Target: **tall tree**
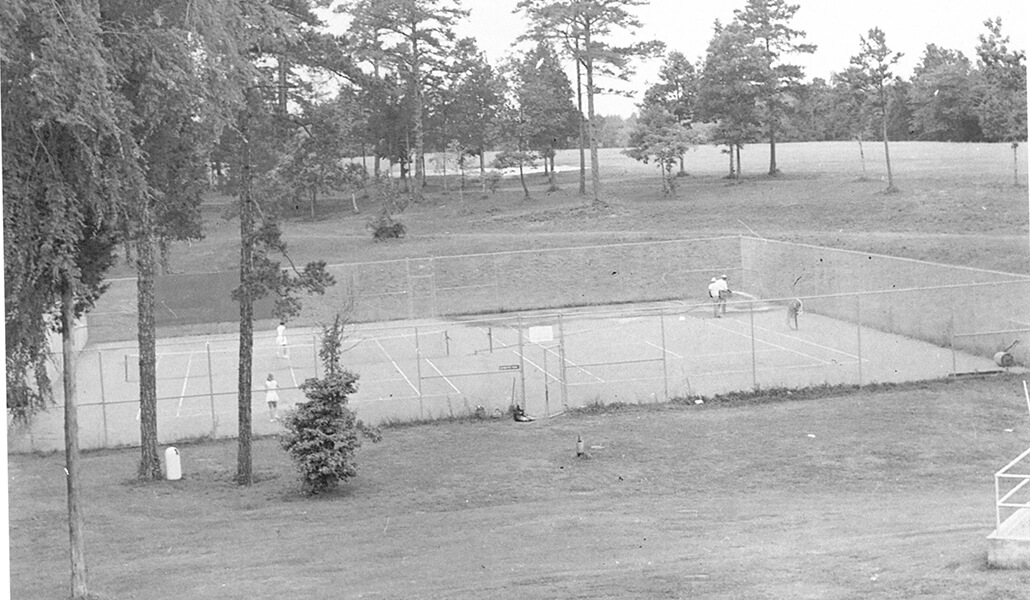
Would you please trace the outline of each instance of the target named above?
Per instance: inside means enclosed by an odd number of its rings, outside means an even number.
[[[894,184],[889,152],[888,127],[892,109],[893,90],[895,83],[895,77],[892,70],[903,54],[894,52],[887,46],[884,32],[878,28],[873,28],[864,36],[860,36],[860,53],[850,58],[850,62],[856,69],[852,83],[857,91],[862,94],[864,100],[879,118],[884,146],[885,158],[888,179],[887,194],[898,191]]]
[[[518,74],[517,80],[520,84],[519,96],[526,122],[526,140],[528,147],[532,149],[542,158],[548,178],[549,189],[553,191],[557,189],[554,160],[557,149],[567,147],[568,141],[579,135],[581,116],[572,100],[573,94],[571,84],[560,64],[558,55],[548,42],[542,40],[515,64]]]
[[[986,138],[992,141],[1010,141],[1013,152],[1013,169],[1015,185],[1019,185],[1018,166],[1018,147],[1020,142],[1027,140],[1027,76],[1025,51],[1008,50],[1009,38],[1002,33],[1002,22],[1000,18],[984,21],[988,32],[980,35],[977,47],[978,63],[982,86],[978,91],[977,110],[981,127]]]
[[[424,169],[425,163],[425,94],[432,81],[444,67],[455,42],[454,27],[460,19],[468,16],[468,11],[461,9],[460,0],[347,0],[337,10],[351,14],[352,19],[349,30],[355,38],[374,43],[357,46],[356,51],[363,52],[365,61],[380,61],[392,65],[403,80],[411,100],[410,106],[414,155],[415,179],[413,194],[416,201],[421,201],[425,175]]]
[[[444,106],[435,107],[438,113],[444,113],[446,124],[442,123],[437,148],[445,151],[449,148],[457,150],[457,161],[464,165],[466,157],[479,157],[481,189],[486,190],[485,163],[485,154],[490,142],[490,133],[497,118],[497,114],[503,103],[503,82],[473,39],[467,38],[459,41],[445,75]]]
[[[662,189],[664,194],[671,195],[675,190],[675,176],[672,171],[683,155],[694,143],[694,137],[690,129],[667,107],[657,102],[644,102],[641,106],[640,114],[636,125],[630,133],[629,146],[624,152],[631,157],[646,164],[653,161],[658,167],[662,176]]]
[[[673,51],[668,53],[659,71],[659,81],[645,91],[643,106],[661,106],[675,117],[676,121],[685,127],[690,128],[694,121],[697,110],[699,87],[699,75],[693,64],[681,52]],[[684,158],[682,153],[679,157],[679,171],[681,175],[685,174]]]
[[[244,8],[246,22],[235,31],[240,60],[234,82],[243,101],[237,105],[235,127],[228,127],[223,145],[236,160],[231,171],[235,174],[234,191],[238,196],[240,223],[240,286],[232,293],[240,308],[238,390],[238,445],[236,481],[243,486],[253,483],[251,446],[252,428],[252,387],[254,302],[270,294],[275,298],[275,316],[284,320],[294,316],[301,309],[296,294],[301,291],[319,294],[334,283],[321,260],[310,262],[301,269],[295,268],[286,251],[286,244],[282,240],[275,208],[281,199],[274,193],[280,188],[268,179],[284,156],[284,144],[295,125],[291,114],[282,112],[283,73],[279,68],[270,72],[257,67],[270,60],[264,49],[282,52],[273,40],[295,38],[305,29],[320,25],[308,0],[295,0],[274,4],[254,0]],[[275,255],[284,256],[290,263],[290,269],[281,269]],[[290,85],[291,91],[304,89]]]
[[[5,49],[0,54],[0,103],[2,110],[5,303],[7,404],[23,415],[49,402],[50,387],[45,368],[48,322],[56,322],[62,338],[66,478],[71,570],[71,597],[89,597],[80,486],[75,353],[72,336],[75,319],[89,309],[104,289],[103,275],[113,261],[126,198],[136,198],[144,184],[137,147],[129,131],[128,106],[114,91],[118,72],[102,42],[99,9],[96,3],[73,0],[44,3],[13,1],[0,10],[0,27]]]
[[[725,145],[729,148],[730,168],[729,177],[739,178],[741,174],[739,155],[742,147],[758,138],[760,123],[757,101],[766,73],[764,52],[749,41],[750,37],[738,22],[732,22],[725,26],[716,21],[713,28],[714,34],[707,49],[699,89],[698,109],[701,120],[717,124],[710,136],[710,142]],[[734,169],[734,154],[737,164]]]
[[[832,76],[835,114],[838,127],[843,127],[845,135],[857,139],[862,172],[861,179],[866,180],[866,169],[863,143],[867,136],[872,125],[872,110],[867,101],[863,83],[865,76],[857,66],[850,66],[845,70]]]
[[[525,13],[530,22],[529,38],[538,39],[559,39],[563,44],[565,50],[583,69],[587,99],[587,122],[590,153],[592,189],[594,202],[602,202],[597,132],[598,123],[595,111],[595,96],[600,90],[594,77],[626,79],[633,73],[631,62],[634,58],[655,56],[663,50],[664,44],[658,41],[639,42],[628,46],[614,46],[613,38],[639,30],[643,24],[630,11],[635,7],[647,4],[644,0],[521,0],[516,7]]]
[[[170,241],[200,237],[200,201],[207,182],[207,157],[217,126],[215,117],[220,101],[210,93],[203,76],[216,47],[204,38],[209,32],[204,26],[192,27],[188,11],[176,1],[155,2],[146,6],[117,0],[100,0],[104,42],[119,73],[117,91],[131,105],[131,133],[141,148],[147,185],[128,207],[128,237],[136,251],[140,409],[141,459],[137,475],[142,479],[159,479],[162,474],[157,442],[156,390],[156,336],[154,314],[155,271],[159,264],[166,264]]]
[[[816,45],[798,43],[794,40],[806,37],[805,32],[791,28],[789,24],[800,7],[788,3],[784,0],[748,0],[745,9],[733,11],[744,32],[762,49],[762,63],[765,72],[758,89],[758,97],[770,144],[770,160],[769,175],[776,175],[779,171],[776,161],[776,137],[788,98],[800,84],[803,77],[803,69],[799,66],[783,62],[785,55],[816,52]]]
[[[941,48],[933,44],[927,44],[920,62],[914,69],[909,103],[912,108],[912,128],[917,139],[941,141],[978,141],[982,135],[974,107],[975,73],[969,60],[959,51]]]

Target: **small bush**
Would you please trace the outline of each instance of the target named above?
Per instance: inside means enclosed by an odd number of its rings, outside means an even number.
[[[347,406],[347,396],[356,392],[358,376],[343,369],[339,363],[343,338],[343,323],[338,314],[333,324],[324,328],[320,353],[325,369],[326,377],[308,379],[300,387],[309,401],[299,403],[295,409],[287,414],[284,421],[286,431],[281,440],[282,447],[290,456],[301,475],[301,487],[304,494],[313,495],[332,490],[341,482],[356,475],[357,471],[354,453],[361,444],[359,433],[377,443],[381,438],[379,429],[367,427]]]
[[[378,241],[395,238],[400,238],[404,236],[406,232],[404,225],[400,222],[396,221],[386,214],[380,214],[371,220],[368,227],[373,231],[373,240]]]

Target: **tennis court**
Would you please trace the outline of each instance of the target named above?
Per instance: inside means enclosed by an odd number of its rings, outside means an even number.
[[[989,358],[817,314],[802,313],[798,330],[789,327],[783,302],[742,300],[731,302],[725,315],[715,319],[710,305],[674,301],[613,307],[527,312],[515,315],[409,321],[384,325],[359,325],[346,328],[343,361],[346,368],[359,375],[359,390],[349,401],[362,420],[373,423],[470,415],[480,406],[487,415],[505,413],[513,403],[522,405],[529,414],[543,418],[595,403],[657,403],[676,397],[698,397],[759,388],[795,388],[815,385],[910,381],[943,377],[956,373],[995,371],[999,367]],[[160,340],[157,359],[158,433],[162,443],[203,436],[224,437],[237,434],[238,339],[234,334]],[[138,358],[134,347],[101,343],[80,354],[78,373],[82,448],[96,448],[139,443]],[[277,357],[273,330],[255,333],[251,388],[254,433],[271,435],[281,426],[269,419],[264,399],[264,381],[271,372],[281,386],[281,410],[305,399],[298,386],[321,371],[317,358],[319,330],[298,328],[289,332],[289,357]],[[62,447],[61,411],[53,410],[39,418],[29,431],[12,432],[12,448],[40,450]]]

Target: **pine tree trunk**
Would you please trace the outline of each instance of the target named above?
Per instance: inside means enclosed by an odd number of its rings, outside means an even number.
[[[576,44],[576,82],[577,104],[579,120],[579,170],[580,174],[579,181],[579,195],[583,196],[586,195],[585,154],[586,136],[585,124],[583,116],[583,107],[581,75],[582,65],[578,55],[578,38]]]
[[[590,154],[591,168],[591,178],[593,193],[593,200],[596,204],[601,202],[601,188],[597,139],[597,132],[594,102],[593,69],[592,59],[589,55],[585,66],[586,76]],[[585,32],[585,41],[588,53],[590,46],[590,31],[588,27]]]
[[[519,168],[520,182],[524,191],[524,199],[529,200],[530,198],[530,194],[527,186],[525,180],[522,162],[520,160],[519,164]]]
[[[420,69],[421,65],[417,41],[417,26],[412,25],[411,37],[412,43],[412,71],[414,79],[414,97],[415,101],[413,126],[415,141],[415,176],[412,185],[414,201],[419,203],[423,198],[423,186],[425,182],[424,165],[424,133],[423,129],[424,107],[424,99]]]
[[[154,225],[152,211],[148,201],[144,199],[141,208],[140,238],[137,243],[137,279],[138,297],[137,302],[138,318],[137,329],[138,347],[141,457],[137,476],[141,480],[157,480],[161,478],[161,463],[158,449],[156,403],[156,340],[154,307],[155,299],[154,250]]]
[[[486,178],[485,165],[485,149],[481,149],[479,154],[480,164],[480,179],[482,192],[485,194],[487,190]]]
[[[858,137],[858,141],[860,153],[860,157],[862,172],[862,178],[863,180],[867,179],[866,165],[865,162],[863,140],[861,134]]]
[[[241,245],[239,302],[240,306],[238,387],[238,460],[236,481],[241,485],[250,486],[253,481],[251,445],[252,428],[251,399],[253,331],[253,301],[251,294],[253,271],[252,259],[254,239],[254,217],[251,194],[251,156],[248,135],[249,117],[246,113],[241,117],[240,134],[243,139],[240,202],[240,223]]]
[[[882,128],[886,165],[888,180],[887,192],[894,192],[896,189],[893,182],[892,170],[889,153],[887,112],[885,110],[882,122]]]
[[[779,172],[776,162],[776,143],[775,139],[776,133],[775,118],[770,118],[770,160],[769,175],[774,176],[778,174]]]
[[[66,279],[62,291],[61,313],[63,368],[62,376],[64,397],[66,474],[70,545],[71,573],[71,595],[73,599],[87,598],[89,594],[83,532],[83,518],[79,493],[79,454],[75,365],[75,353],[73,343],[74,319],[74,300],[71,281]]]
[[[1019,187],[1018,166],[1018,152],[1019,142],[1013,142],[1011,146],[1013,151],[1013,164],[1014,182],[1014,186]]]

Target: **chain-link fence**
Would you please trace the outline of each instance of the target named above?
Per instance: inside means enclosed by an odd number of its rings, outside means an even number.
[[[1030,290],[1030,278],[752,238],[716,239],[569,249],[396,261],[334,267],[347,292],[325,300],[326,309],[347,301],[361,320],[421,317],[391,324],[353,323],[348,329],[343,363],[360,376],[358,392],[350,400],[360,417],[371,423],[506,413],[514,403],[540,418],[594,403],[639,403],[702,397],[748,389],[921,380],[1030,364]],[[158,436],[163,443],[198,437],[230,437],[236,435],[238,342],[235,333],[206,330],[200,335],[161,339],[158,349]],[[92,318],[87,333],[91,341],[79,354],[77,371],[81,444],[84,449],[136,444],[139,437],[138,358],[132,342],[96,342]],[[319,373],[317,327],[291,325],[289,358],[277,357],[273,331],[258,331],[253,358],[252,405],[254,433],[271,434],[279,429],[266,410],[263,382],[270,372],[279,382],[285,407],[304,400],[299,385]],[[11,450],[53,450],[63,447],[60,409],[37,415],[32,426],[10,430]],[[709,277],[726,272],[735,291],[724,315],[705,297]],[[796,330],[786,307],[796,297],[803,303]],[[604,303],[610,306],[550,309],[546,307]]]

